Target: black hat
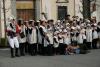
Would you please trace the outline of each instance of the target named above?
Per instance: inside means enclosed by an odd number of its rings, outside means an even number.
[[[71,15],[67,14],[66,17],[70,16]]]
[[[29,21],[30,26],[31,25],[33,21]]]

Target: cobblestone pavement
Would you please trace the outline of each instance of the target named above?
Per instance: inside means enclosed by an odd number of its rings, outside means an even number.
[[[38,56],[40,55],[36,56],[31,56],[27,55],[24,57],[14,58],[10,58],[10,53],[9,49],[0,49],[0,67],[100,67],[100,49],[95,50],[91,50],[91,52],[87,54],[81,55],[83,54],[77,55],[63,55],[49,56]]]

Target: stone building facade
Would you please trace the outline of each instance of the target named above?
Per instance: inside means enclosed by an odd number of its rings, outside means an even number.
[[[5,0],[5,9],[6,15],[5,13],[6,17],[6,23],[4,22],[3,5],[3,0],[0,0],[0,38],[5,38],[5,24],[7,24],[8,20],[9,17],[13,17],[17,19],[22,19],[26,21],[31,19],[38,20],[42,19],[44,17],[40,14],[42,13],[46,13],[45,14],[48,20],[49,19],[54,19],[56,22],[58,19],[62,20],[64,19],[66,14],[70,14],[71,16],[71,17],[75,15],[75,0]]]

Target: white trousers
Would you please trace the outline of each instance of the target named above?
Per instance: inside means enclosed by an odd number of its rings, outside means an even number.
[[[18,39],[17,37],[10,38],[12,37],[8,36],[8,41],[11,48],[15,48],[13,47],[19,48],[19,44]]]

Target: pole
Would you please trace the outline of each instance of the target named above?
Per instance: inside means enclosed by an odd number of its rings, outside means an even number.
[[[1,27],[1,0],[0,2],[0,29]],[[0,30],[0,46],[1,44],[1,28]]]
[[[7,45],[6,36],[6,13],[5,4],[5,0],[3,0],[3,9],[4,21],[5,33],[5,45]]]
[[[42,2],[43,4],[42,0],[41,1],[41,13],[44,11],[43,10],[43,5]],[[41,15],[41,18],[39,19],[42,19],[42,13]]]
[[[34,19],[36,22],[36,0],[33,0],[33,5],[34,5],[33,9]]]
[[[4,19],[4,23],[6,23],[6,16],[5,5],[5,0],[3,0],[3,9]]]
[[[75,17],[76,9],[75,4],[75,0],[74,1],[74,15]]]

